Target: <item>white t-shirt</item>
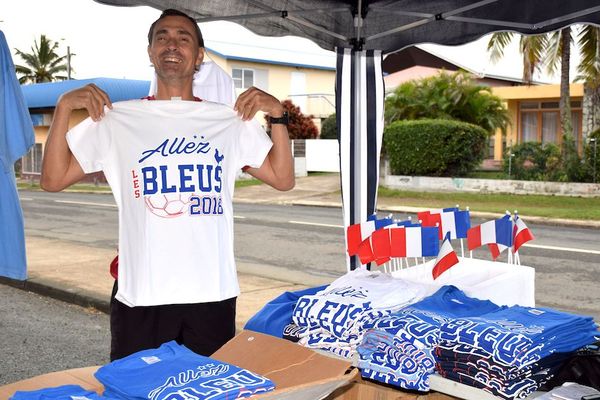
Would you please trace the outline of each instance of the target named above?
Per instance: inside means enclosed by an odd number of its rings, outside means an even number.
[[[119,288],[116,299],[130,306],[141,306],[221,301],[239,294],[233,247],[233,218],[232,201],[236,172],[244,166],[260,167],[272,145],[267,135],[256,121],[243,122],[230,107],[210,102],[133,100],[114,104],[101,121],[95,122],[88,118],[68,132],[67,139],[70,148],[85,173],[103,171],[112,189],[119,211]]]

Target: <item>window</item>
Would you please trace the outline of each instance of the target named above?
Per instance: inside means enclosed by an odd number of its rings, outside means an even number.
[[[46,113],[30,113],[30,115],[32,122],[33,126],[48,126],[51,124],[52,118],[52,114]]]
[[[250,69],[238,68],[232,68],[232,76],[234,83],[235,89],[245,89],[249,88],[254,85],[254,70]]]
[[[526,142],[537,141],[537,129],[538,131],[537,122],[537,113],[533,112],[527,112],[521,114],[521,142]]]
[[[28,173],[41,174],[42,158],[42,143],[35,143],[34,145],[22,159],[22,173]]]
[[[542,143],[558,143],[558,136],[560,129],[559,123],[558,112],[542,112]]]
[[[529,142],[554,143],[560,145],[562,141],[559,107],[559,101],[524,101],[519,103],[519,143]],[[581,150],[581,139],[582,113],[580,100],[571,100],[572,114],[572,123],[575,142],[580,152]]]

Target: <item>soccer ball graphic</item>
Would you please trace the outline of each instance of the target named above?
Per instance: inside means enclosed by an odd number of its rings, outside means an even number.
[[[171,194],[159,194],[145,197],[144,199],[147,209],[154,215],[164,218],[173,218],[178,217],[187,213],[189,206],[191,195],[187,194],[173,193]]]

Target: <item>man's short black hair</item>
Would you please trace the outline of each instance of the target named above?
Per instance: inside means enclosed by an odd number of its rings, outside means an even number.
[[[155,26],[157,22],[166,17],[171,16],[181,16],[187,18],[193,24],[198,41],[200,47],[204,47],[204,43],[202,35],[197,23],[193,18],[186,14],[178,10],[174,9],[165,9],[162,13],[158,19],[152,23],[148,33],[148,42],[151,46]]]

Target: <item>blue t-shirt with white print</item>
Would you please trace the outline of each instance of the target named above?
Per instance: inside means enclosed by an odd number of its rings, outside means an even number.
[[[274,389],[273,382],[250,371],[197,354],[171,340],[158,348],[138,352],[102,367],[95,373],[95,377],[105,386],[105,394],[120,399],[177,400],[206,400],[227,399],[248,397],[254,394],[266,392]]]
[[[64,385],[62,386],[47,388],[31,391],[17,391],[9,400],[110,400],[110,397],[100,397],[97,393],[85,389],[77,385]]]

